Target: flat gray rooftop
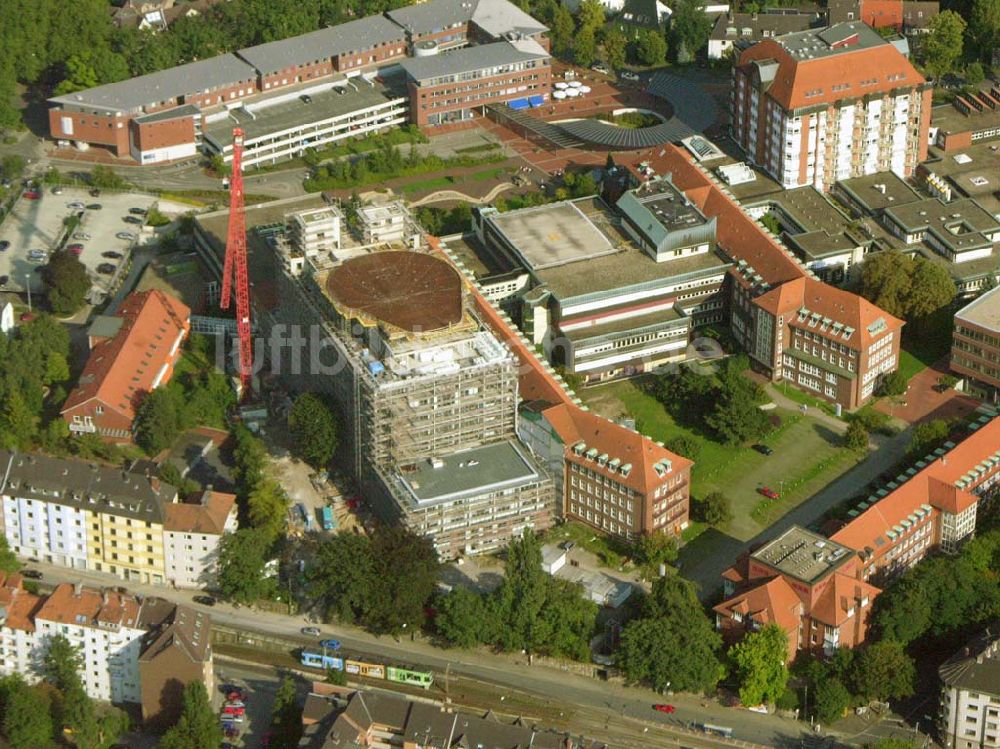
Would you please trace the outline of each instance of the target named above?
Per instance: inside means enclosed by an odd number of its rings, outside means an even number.
[[[987,292],[958,311],[955,315],[955,319],[963,321],[1000,333],[1000,286]]]
[[[839,210],[823,195],[812,186],[807,186],[783,191],[769,196],[769,200],[781,207],[784,212],[802,228],[799,234],[820,231],[831,235],[838,233],[851,223],[851,218]]]
[[[867,24],[860,21],[854,21],[821,28],[789,33],[774,39],[794,57],[799,60],[822,58],[876,47],[888,43]],[[858,40],[849,46],[842,43],[856,35]]]
[[[539,473],[526,456],[513,442],[506,441],[441,456],[435,466],[430,460],[423,460],[414,465],[402,468],[398,474],[400,480],[419,503],[461,499],[501,488],[510,488],[539,480]]]
[[[608,237],[588,218],[575,201],[558,203],[491,215],[490,221],[518,251],[532,270],[537,271],[614,253],[616,249]]]
[[[232,144],[233,116],[244,130],[246,143],[251,144],[253,140],[286,130],[346,115],[385,103],[397,98],[402,98],[403,94],[395,89],[376,83],[373,87],[361,80],[352,80],[357,90],[342,82],[340,86],[332,84],[325,90],[315,93],[310,93],[311,103],[306,103],[298,97],[280,104],[265,107],[250,105],[255,116],[251,117],[241,109],[231,110],[231,116],[208,124],[205,129],[206,135],[224,147]],[[337,93],[338,88],[346,93]]]
[[[895,206],[915,202],[922,198],[905,181],[892,172],[881,172],[873,174],[839,181],[836,185],[871,212],[877,212]]]
[[[799,526],[792,526],[788,531],[750,555],[783,573],[807,583],[811,583],[823,577],[845,563],[854,554],[849,548]]]
[[[921,201],[893,207],[885,213],[902,226],[911,229],[925,227],[937,229],[947,241],[959,247],[971,241],[984,241],[984,236],[970,237],[966,235],[1000,231],[1000,222],[973,199],[963,197],[945,204],[936,198],[928,198]]]

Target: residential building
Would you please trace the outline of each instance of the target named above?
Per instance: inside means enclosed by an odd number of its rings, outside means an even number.
[[[79,672],[84,689],[91,698],[118,704],[133,703],[142,705],[144,720],[153,715],[146,707],[159,709],[160,700],[169,696],[178,698],[170,704],[174,720],[180,705],[179,698],[184,686],[193,680],[204,683],[210,694],[215,689],[210,637],[211,621],[208,616],[159,598],[143,598],[119,588],[105,589],[61,583],[48,595],[37,596],[25,591],[20,575],[5,575],[0,581],[0,599],[3,603],[0,633],[4,646],[0,661],[0,675],[19,674],[31,682],[43,677],[40,668],[52,637],[63,636],[82,656]],[[189,663],[171,654],[184,649]]]
[[[397,200],[380,204],[359,207],[357,211],[358,224],[365,243],[369,245],[384,243],[402,242],[407,245],[413,240],[418,231],[404,202]]]
[[[508,269],[524,269],[531,277],[530,285],[518,288],[506,305],[517,307],[522,329],[534,344],[541,345],[550,361],[591,382],[636,374],[685,357],[693,328],[725,319],[722,286],[730,264],[715,248],[716,219],[707,217],[676,188],[667,175],[620,196],[613,211],[601,198],[585,198],[503,213],[487,208],[473,212],[477,246],[484,258],[502,256]]]
[[[407,76],[411,116],[414,123],[420,126],[443,124],[472,118],[474,111],[486,104],[535,97],[546,100],[551,90],[551,58],[547,48],[531,37],[509,41],[505,40],[466,48],[440,55],[417,56],[403,61],[401,65]]]
[[[138,661],[142,719],[147,726],[160,729],[174,725],[182,710],[184,686],[193,682],[202,682],[210,696],[215,693],[213,657],[211,645],[211,620],[209,616],[185,606],[175,605],[164,599],[144,599],[140,614],[140,622],[145,632]]]
[[[437,702],[411,701],[404,697],[384,692],[357,691],[349,694],[331,695],[323,685],[316,684],[307,699],[303,711],[304,733],[299,745],[300,749],[319,749],[336,746],[354,747],[403,746],[409,749],[432,749],[457,746],[478,747],[530,747],[534,749],[597,749],[604,744],[527,723],[521,719],[509,722],[489,712],[482,717],[453,710]]]
[[[91,353],[75,387],[64,402],[61,413],[71,432],[95,434],[110,442],[131,442],[137,407],[144,396],[170,380],[174,368],[181,355],[180,346],[190,329],[190,309],[174,297],[159,289],[128,294],[114,317],[97,317],[90,331]]]
[[[735,50],[737,54],[754,43],[766,39],[826,25],[826,15],[821,8],[816,7],[803,9],[795,8],[766,8],[758,12],[748,13],[736,13],[732,12],[718,16],[708,41],[707,54],[710,59],[723,59],[731,50]]]
[[[942,685],[942,738],[947,749],[997,749],[1000,745],[1000,626],[995,623],[983,633],[973,639],[940,666],[938,672]]]
[[[953,371],[966,380],[963,389],[995,403],[1000,392],[1000,288],[994,288],[968,304],[955,313],[950,366]]]
[[[741,53],[734,69],[732,96],[732,135],[747,156],[787,188],[810,185],[827,192],[837,180],[890,170],[906,178],[926,156],[931,110],[931,86],[896,47],[860,20],[761,40]]]
[[[672,12],[671,8],[659,0],[624,0],[620,15],[614,21],[615,26],[629,39],[637,39],[645,30],[660,34],[665,34]]]
[[[296,212],[286,216],[285,220],[293,247],[304,256],[311,256],[341,248],[341,227],[344,220],[343,214],[338,207],[331,205],[323,208]]]
[[[177,489],[143,473],[76,460],[59,459],[42,455],[0,451],[0,496],[4,532],[10,548],[19,556],[37,558],[49,564],[111,573],[129,581],[199,588],[212,579],[221,535],[236,529],[234,495],[208,491],[195,496],[190,502],[178,502]]]
[[[925,33],[929,30],[929,24],[938,14],[940,9],[938,0],[832,0],[827,4],[831,24],[860,20],[872,27],[881,30],[890,29],[908,35],[915,35]]]
[[[780,626],[788,637],[788,662],[802,651],[829,655],[841,647],[853,648],[865,640],[874,598],[882,591],[859,578],[859,560],[853,550],[798,526],[793,526],[779,537],[739,560],[737,564],[723,574],[726,600],[714,607],[717,628],[730,643],[771,623]]]
[[[235,495],[205,490],[184,501],[173,502],[165,505],[163,539],[165,559],[165,582],[177,588],[211,589],[215,588],[219,550],[223,535],[237,531],[237,510]]]

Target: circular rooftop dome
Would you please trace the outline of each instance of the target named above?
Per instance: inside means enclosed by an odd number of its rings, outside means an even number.
[[[447,262],[431,255],[408,251],[383,251],[361,256],[347,261],[332,271],[326,282],[327,290],[335,303],[358,313],[392,325],[411,333],[419,333],[439,330],[460,322],[462,318],[462,283],[458,272]]]

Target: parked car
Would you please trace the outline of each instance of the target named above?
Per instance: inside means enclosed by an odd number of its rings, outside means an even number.
[[[97,188],[94,188],[89,191],[89,195],[92,197],[99,197],[101,194],[101,190]]]
[[[653,709],[657,711],[669,714],[672,714],[676,712],[676,708],[671,704],[653,704]]]
[[[85,204],[79,201],[74,201],[67,204],[67,207],[74,210],[82,210],[85,208]]]
[[[314,626],[309,626],[301,628],[301,634],[309,636],[318,636],[322,633],[319,628]]]
[[[134,241],[138,236],[130,232],[123,231],[116,234],[116,237],[123,240]]]
[[[752,449],[762,454],[762,455],[769,456],[773,454],[773,449],[768,446],[763,444],[759,443],[752,445]]]
[[[6,251],[10,246],[10,242],[5,240],[1,241],[0,242],[0,252]]]
[[[301,101],[306,104],[311,104],[313,100],[311,96],[307,94],[302,94],[300,97]]]
[[[610,74],[610,70],[607,65],[601,62],[595,62],[590,68],[595,71],[606,75]]]
[[[623,80],[631,81],[635,82],[640,80],[640,76],[636,73],[632,71],[624,70],[626,71],[621,71],[620,76]]]
[[[32,569],[25,569],[21,571],[22,578],[23,577],[36,580],[41,579],[43,576],[42,572]]]
[[[60,195],[64,192],[63,191],[62,187],[58,186],[52,188],[52,194],[56,195]]]
[[[113,275],[115,271],[115,265],[108,263],[102,263],[97,266],[96,271],[101,274],[106,275]]]
[[[0,287],[2,287],[6,285],[9,281],[9,276],[7,275],[0,275]]]
[[[79,240],[87,240],[91,239],[91,235],[84,232],[77,232],[72,235],[72,239]]]
[[[123,221],[130,224],[139,225],[143,224],[141,219],[133,215],[129,215],[124,217],[123,216]]]
[[[34,190],[26,190],[23,195],[25,199],[30,200],[40,200],[41,195],[38,191]]]
[[[87,210],[100,210],[103,208],[102,204],[96,203],[91,203],[93,204],[88,204],[86,207]]]
[[[118,260],[123,258],[123,254],[119,252],[115,251],[107,251],[102,253],[102,257],[111,259]]]
[[[141,216],[145,216],[147,212],[146,210],[140,207],[133,207],[129,209],[129,213],[133,215]]]
[[[781,496],[779,493],[766,485],[761,485],[757,490],[760,494],[770,499],[777,499]]]
[[[67,247],[67,249],[73,256],[79,257],[82,253],[84,249],[83,245],[75,244]]]
[[[320,646],[328,650],[335,650],[333,651],[340,650],[341,644],[338,640],[334,639],[324,639],[319,642]]]
[[[214,597],[207,595],[198,595],[193,598],[193,602],[206,606],[213,606],[216,604],[216,600]],[[105,253],[105,257],[106,255],[109,253]]]
[[[29,260],[36,262],[40,262],[47,259],[48,255],[46,251],[42,249],[30,249],[27,255]]]

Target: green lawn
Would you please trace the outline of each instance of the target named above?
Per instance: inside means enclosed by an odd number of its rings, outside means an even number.
[[[901,349],[899,360],[899,371],[904,375],[908,381],[925,369],[929,366],[908,350]]]
[[[453,185],[453,178],[449,176],[437,177],[418,181],[406,184],[395,188],[397,192],[406,194],[407,193],[429,190],[433,190],[450,189]]]
[[[856,458],[840,446],[840,437],[828,427],[798,412],[779,409],[774,412],[782,417],[782,423],[761,441],[774,449],[772,456],[764,456],[748,447],[730,446],[719,443],[676,423],[655,399],[641,391],[633,381],[623,381],[581,390],[580,396],[595,411],[610,417],[629,415],[636,419],[638,429],[656,440],[667,441],[681,434],[696,439],[700,446],[692,474],[692,493],[695,499],[713,491],[721,491],[732,500],[734,518],[722,531],[742,541],[751,538],[856,463]],[[756,491],[760,485],[767,485],[783,494],[778,501],[768,500]]]
[[[904,337],[901,345],[899,370],[905,374],[908,380],[926,368],[931,366],[949,353],[952,337],[952,320],[946,309],[939,313],[934,313],[933,322],[922,325],[922,332],[918,335],[914,333]]]

